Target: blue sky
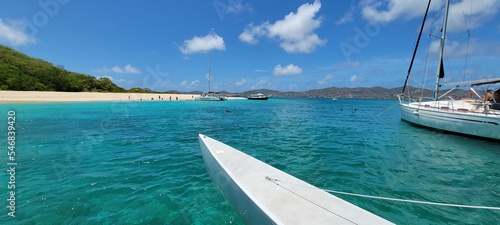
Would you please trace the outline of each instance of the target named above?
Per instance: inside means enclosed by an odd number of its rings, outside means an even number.
[[[63,66],[68,70],[100,77],[109,77],[117,84],[125,88],[140,87],[161,91],[173,90],[184,91],[207,91],[208,51],[211,55],[211,90],[237,92],[264,88],[285,91],[300,91],[330,87],[367,87],[380,86],[389,88],[402,86],[405,78],[427,2],[423,0],[296,1],[195,0],[146,1],[118,0],[99,1],[93,0],[44,0],[32,1],[2,0],[0,4],[0,43],[32,56]],[[449,32],[452,37],[447,42],[445,66],[448,71],[444,82],[452,82],[482,78],[498,77],[500,69],[500,2],[496,0],[451,0]],[[440,25],[428,25],[425,30],[412,74],[411,85],[434,80],[437,39],[428,34],[439,35]],[[431,5],[430,21],[441,21],[442,14],[437,10],[443,5],[443,0],[435,0]],[[471,34],[470,39],[463,36],[468,26]],[[426,72],[431,75],[426,79],[421,78]],[[468,51],[467,62],[464,56]]]

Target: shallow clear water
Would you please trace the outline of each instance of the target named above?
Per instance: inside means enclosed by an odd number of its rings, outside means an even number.
[[[0,105],[0,134],[2,151],[0,157],[0,197],[9,199],[9,181],[7,147],[7,111],[16,111],[16,218],[7,216],[9,201],[3,201],[0,217],[0,224],[243,224],[212,183],[205,169],[196,136],[201,133],[219,140],[320,188],[378,196],[471,205],[500,206],[500,149],[497,142],[439,133],[409,125],[401,121],[397,102],[393,100],[270,99],[266,101],[189,102],[165,101]],[[336,195],[397,224],[497,224],[500,219],[500,211],[423,205]]]

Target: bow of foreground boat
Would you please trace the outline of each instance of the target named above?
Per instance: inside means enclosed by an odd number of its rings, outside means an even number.
[[[376,215],[326,192],[248,155],[225,144],[204,135],[200,134],[199,138],[200,146],[207,170],[214,183],[243,221],[248,224],[394,224]]]

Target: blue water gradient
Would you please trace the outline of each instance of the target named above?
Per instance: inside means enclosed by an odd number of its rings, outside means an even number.
[[[7,155],[7,111],[14,110],[16,114],[16,218],[8,216],[8,201],[0,201],[0,224],[243,224],[212,183],[204,166],[196,135],[201,133],[219,140],[318,187],[354,193],[417,200],[476,205],[500,206],[500,151],[496,142],[440,133],[412,126],[401,121],[399,108],[395,100],[271,99],[267,101],[189,102],[185,101],[165,101],[28,104],[0,105],[0,135],[1,141],[0,165],[0,199],[9,199]],[[421,205],[337,195],[344,199],[398,224],[497,224],[500,219],[500,211]]]

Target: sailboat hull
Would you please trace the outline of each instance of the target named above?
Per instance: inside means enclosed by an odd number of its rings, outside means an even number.
[[[195,100],[196,101],[222,101],[222,99],[217,97],[207,96],[204,97],[204,96],[200,97],[196,97]]]
[[[445,131],[465,135],[489,139],[500,140],[500,111],[491,110],[490,112],[486,112],[476,113],[466,108],[450,107],[431,107],[431,105],[423,103],[412,103],[408,104],[404,103],[400,103],[401,113],[401,120],[420,126]]]

